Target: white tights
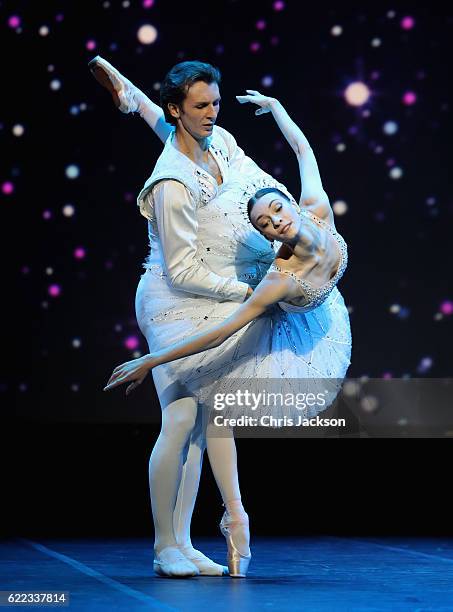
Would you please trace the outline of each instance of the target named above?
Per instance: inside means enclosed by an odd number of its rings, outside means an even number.
[[[206,433],[203,429],[202,414],[194,398],[185,396],[182,389],[177,385],[164,389],[160,383],[158,375],[154,377],[162,408],[162,424],[161,431],[151,454],[149,465],[149,484],[155,532],[155,548],[157,552],[168,546],[191,546],[190,525],[200,478],[203,456],[206,445]],[[213,473],[225,504],[231,501],[241,499],[238,480],[236,447],[233,437],[221,438],[209,436],[207,442],[209,457]]]

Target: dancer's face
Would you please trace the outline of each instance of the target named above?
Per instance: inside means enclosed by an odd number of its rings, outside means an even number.
[[[296,202],[289,201],[276,192],[271,192],[261,197],[253,206],[250,215],[250,219],[253,225],[267,238],[271,240],[277,240],[281,242],[291,242],[297,235],[299,231],[301,222],[300,216],[296,207]]]
[[[197,81],[190,87],[184,100],[181,105],[173,105],[169,104],[169,109],[173,117],[178,119],[178,126],[183,128],[188,132],[197,140],[203,139],[212,135],[213,129],[220,107],[220,95],[217,83],[212,83],[208,84],[202,81]]]

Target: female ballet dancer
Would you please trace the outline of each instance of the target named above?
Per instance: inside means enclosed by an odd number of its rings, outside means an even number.
[[[347,266],[347,250],[345,242],[335,229],[333,214],[327,197],[322,187],[316,162],[311,148],[299,128],[294,124],[278,101],[253,90],[247,90],[248,96],[236,96],[240,103],[252,102],[258,105],[257,116],[270,111],[298,157],[302,187],[300,205],[284,190],[266,184],[266,179],[257,179],[251,182],[243,192],[248,201],[248,216],[253,226],[269,240],[283,243],[274,262],[249,299],[230,316],[218,324],[171,346],[125,363],[115,368],[105,388],[109,390],[123,383],[130,382],[126,390],[127,395],[142,382],[150,370],[168,362],[184,358],[185,370],[190,356],[217,347],[216,357],[222,356],[218,348],[225,345],[225,351],[230,350],[232,335],[247,326],[247,333],[242,336],[243,352],[248,358],[238,360],[237,367],[229,370],[228,377],[246,379],[272,378],[321,379],[330,378],[343,379],[350,362],[351,339],[348,314],[343,299],[336,286]],[[237,575],[245,575],[251,555],[243,555],[235,544],[233,529],[221,524],[222,530],[227,539],[230,566],[234,562]],[[316,406],[306,409],[305,416],[311,416],[328,407],[335,397],[331,396],[329,401],[320,408]],[[208,436],[208,453],[212,464],[219,459],[218,454],[211,455],[209,446],[216,443],[216,436]],[[255,351],[254,358],[250,358],[250,337]],[[225,388],[223,379],[217,387]],[[317,188],[307,191],[315,183]],[[276,304],[280,305],[278,309],[270,308]]]

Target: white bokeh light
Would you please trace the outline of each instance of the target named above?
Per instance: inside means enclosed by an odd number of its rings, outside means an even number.
[[[335,214],[339,216],[343,215],[347,212],[348,208],[347,203],[344,201],[339,200],[333,203],[332,208]]]
[[[157,30],[153,25],[147,24],[140,27],[137,33],[137,37],[139,41],[143,44],[150,44],[154,43],[157,38],[158,34]]]
[[[398,130],[398,125],[396,122],[392,121],[388,121],[384,124],[383,128],[383,132],[388,135],[391,135],[395,134]]]
[[[364,83],[360,82],[354,82],[349,85],[344,92],[344,96],[348,104],[355,106],[360,106],[366,103],[371,95],[368,87]]]
[[[67,178],[72,179],[78,178],[78,177],[80,173],[79,167],[76,165],[72,164],[68,166],[67,165],[65,172]]]
[[[401,178],[403,176],[403,172],[401,168],[397,167],[395,167],[390,170],[389,175],[392,179],[396,180]]]
[[[23,135],[24,131],[25,131],[23,126],[21,124],[17,124],[13,126],[12,131],[13,135],[19,137]]]
[[[75,210],[74,206],[70,204],[67,204],[63,207],[62,212],[65,217],[71,217],[74,215],[75,211]]]

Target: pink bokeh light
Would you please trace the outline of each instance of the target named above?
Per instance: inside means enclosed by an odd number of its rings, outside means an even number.
[[[74,251],[74,257],[77,259],[81,259],[85,258],[86,254],[86,252],[84,248],[82,247],[77,247]]]
[[[413,28],[415,24],[415,20],[410,16],[405,16],[401,21],[401,25],[402,29],[407,30],[409,30]]]
[[[449,300],[446,300],[441,303],[440,308],[440,312],[445,315],[449,315],[453,314],[453,301]]]
[[[154,4],[154,0],[143,0],[142,6],[144,7],[142,8],[151,8]]]
[[[47,220],[51,218],[52,216],[52,212],[49,210],[44,210],[42,215],[45,220]]]
[[[263,30],[266,28],[266,24],[265,20],[261,19],[256,22],[256,28],[259,30]]]
[[[250,45],[250,50],[255,53],[255,52],[259,51],[260,47],[260,43],[258,42],[252,42]]]
[[[96,41],[92,40],[88,40],[86,43],[86,49],[91,51],[95,49],[96,47]]]
[[[403,95],[403,103],[406,105],[412,105],[416,102],[417,98],[416,94],[410,90]]]
[[[21,22],[20,16],[14,15],[8,19],[8,23],[9,27],[14,28],[16,28],[20,26]]]
[[[48,287],[48,292],[50,296],[54,297],[58,297],[61,293],[61,288],[60,286],[56,284],[53,284]]]
[[[14,187],[13,183],[7,181],[2,184],[2,190],[3,194],[8,195],[9,195],[14,192]]]
[[[132,350],[136,349],[139,345],[138,337],[134,336],[130,336],[125,339],[124,344],[127,349]]]
[[[285,7],[285,2],[282,0],[276,0],[273,4],[273,9],[276,11],[280,11],[284,9]]]

